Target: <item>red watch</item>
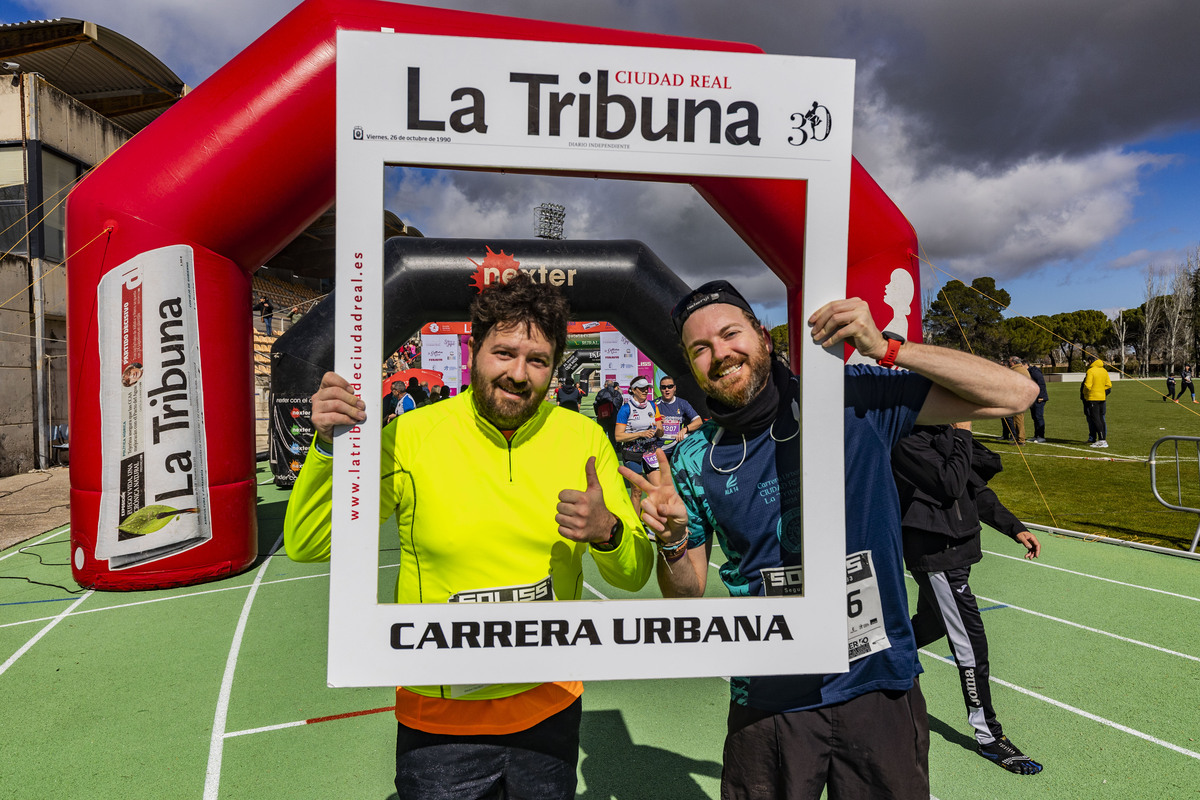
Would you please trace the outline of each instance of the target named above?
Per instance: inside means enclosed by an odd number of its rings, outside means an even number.
[[[887,342],[887,350],[883,357],[877,361],[878,365],[890,368],[894,366],[895,359],[901,346],[906,340],[902,335],[886,330],[881,333],[883,337]]]

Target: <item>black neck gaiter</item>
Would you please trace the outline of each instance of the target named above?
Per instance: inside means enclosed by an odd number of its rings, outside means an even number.
[[[768,428],[773,422],[777,414],[781,398],[786,391],[787,384],[791,377],[791,371],[783,364],[772,356],[770,376],[762,390],[743,407],[735,408],[725,405],[715,398],[708,397],[708,406],[715,421],[724,428],[732,432],[752,438]]]

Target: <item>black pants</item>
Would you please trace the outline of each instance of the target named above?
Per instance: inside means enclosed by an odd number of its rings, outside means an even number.
[[[395,783],[399,800],[572,800],[576,793],[579,734],[582,703],[578,698],[572,705],[527,730],[505,735],[455,736],[422,732],[398,723]]]
[[[1088,415],[1089,427],[1089,438],[1094,436],[1096,440],[1106,440],[1106,400],[1100,400],[1098,401],[1085,401],[1086,410]]]
[[[916,680],[908,691],[873,691],[839,704],[814,710],[774,713],[731,703],[724,749],[721,800],[817,800],[827,785],[829,800],[929,800],[928,756],[929,734],[926,704]]]
[[[1045,405],[1045,401],[1036,401],[1029,409],[1033,420],[1034,428],[1034,438],[1045,438],[1045,420],[1044,415]]]
[[[941,572],[911,572],[919,588],[917,612],[912,621],[917,647],[922,647],[946,635],[953,656],[958,667],[963,695],[969,720],[979,744],[988,744],[1003,735],[1002,727],[996,718],[990,694],[988,644],[978,605],[968,583],[970,567],[964,566]]]

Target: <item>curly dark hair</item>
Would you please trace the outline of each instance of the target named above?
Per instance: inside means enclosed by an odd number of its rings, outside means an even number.
[[[525,273],[519,272],[505,283],[489,285],[472,303],[469,312],[470,316],[473,354],[478,354],[479,347],[493,327],[523,325],[527,333],[536,327],[554,346],[554,367],[558,366],[565,352],[568,322],[570,314],[568,302],[559,290],[547,284],[536,283]]]

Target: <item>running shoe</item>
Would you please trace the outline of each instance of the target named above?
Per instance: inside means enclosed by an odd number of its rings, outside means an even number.
[[[1023,775],[1032,775],[1037,774],[1043,770],[1043,766],[1022,753],[1006,736],[1002,736],[989,744],[977,746],[979,753],[984,757],[996,763],[1012,773]]]

